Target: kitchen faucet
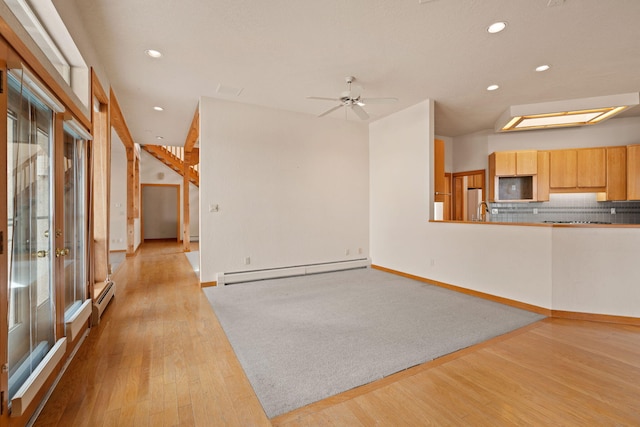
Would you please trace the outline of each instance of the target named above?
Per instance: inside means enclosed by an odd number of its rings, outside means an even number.
[[[484,201],[483,201],[478,204],[477,211],[477,217],[478,221],[486,222],[486,215],[489,211],[488,204]],[[484,206],[484,209],[481,208]]]

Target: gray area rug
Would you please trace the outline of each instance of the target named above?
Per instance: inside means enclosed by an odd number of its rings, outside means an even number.
[[[268,417],[273,417],[314,402],[516,329],[543,318],[543,316],[369,268],[338,272],[244,283],[203,289],[225,332]]]

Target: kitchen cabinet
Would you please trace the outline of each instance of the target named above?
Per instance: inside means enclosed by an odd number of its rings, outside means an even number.
[[[550,151],[537,151],[537,201],[549,201],[550,188],[549,179],[550,175],[549,170],[549,165]]]
[[[522,151],[509,151],[492,153],[496,176],[510,176],[533,175],[537,174],[537,152],[533,150],[524,150]]]
[[[606,187],[607,182],[606,175],[606,165],[607,157],[605,148],[592,148],[588,149],[581,149],[577,150],[577,184],[578,188],[585,188]]]
[[[557,189],[575,190],[586,189],[599,189],[603,190],[606,186],[606,152],[605,148],[589,148],[587,149],[578,149],[554,150],[550,151],[550,160],[549,171],[550,175],[549,182],[551,189]]]
[[[489,192],[489,201],[493,202],[504,201],[533,201],[537,200],[537,167],[538,160],[537,151],[533,150],[525,150],[521,151],[515,151],[495,152],[489,155],[489,181],[490,185]]]
[[[627,147],[627,200],[640,200],[640,145],[631,145]]]
[[[468,178],[468,188],[471,189],[483,189],[484,187],[484,174],[480,173],[476,173],[478,174],[469,175]]]
[[[554,150],[550,152],[550,187],[555,188],[573,188],[577,187],[577,154],[575,150]]]
[[[627,196],[627,147],[622,146],[616,147],[606,147],[606,191],[598,194],[598,201],[619,201],[626,200]]]

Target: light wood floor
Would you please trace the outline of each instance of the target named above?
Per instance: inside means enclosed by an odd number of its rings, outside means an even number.
[[[502,337],[294,411],[271,420],[267,419],[199,285],[197,278],[177,244],[168,243],[146,243],[135,258],[127,259],[116,274],[117,296],[105,313],[99,326],[93,328],[36,422],[35,426],[269,426],[313,426],[536,425],[544,426],[557,425],[640,425],[640,327],[565,320],[546,320]]]

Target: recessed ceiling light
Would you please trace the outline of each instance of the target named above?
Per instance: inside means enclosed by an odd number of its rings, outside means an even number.
[[[495,84],[491,84],[493,85],[489,85],[487,88],[488,91],[494,91],[498,89],[499,89],[499,85]]]
[[[157,141],[158,140],[161,140],[165,138],[162,136],[156,136]]]
[[[162,57],[162,53],[156,50],[150,49],[144,51],[149,56],[153,58],[158,58]]]
[[[155,106],[152,108],[156,111],[164,111],[164,108],[159,106]]]
[[[487,31],[492,34],[498,33],[502,31],[506,28],[507,24],[507,23],[503,21],[499,21],[492,24],[487,28]]]
[[[550,69],[550,66],[546,64],[542,65],[541,65],[535,68],[535,71],[540,72],[546,71]]]

